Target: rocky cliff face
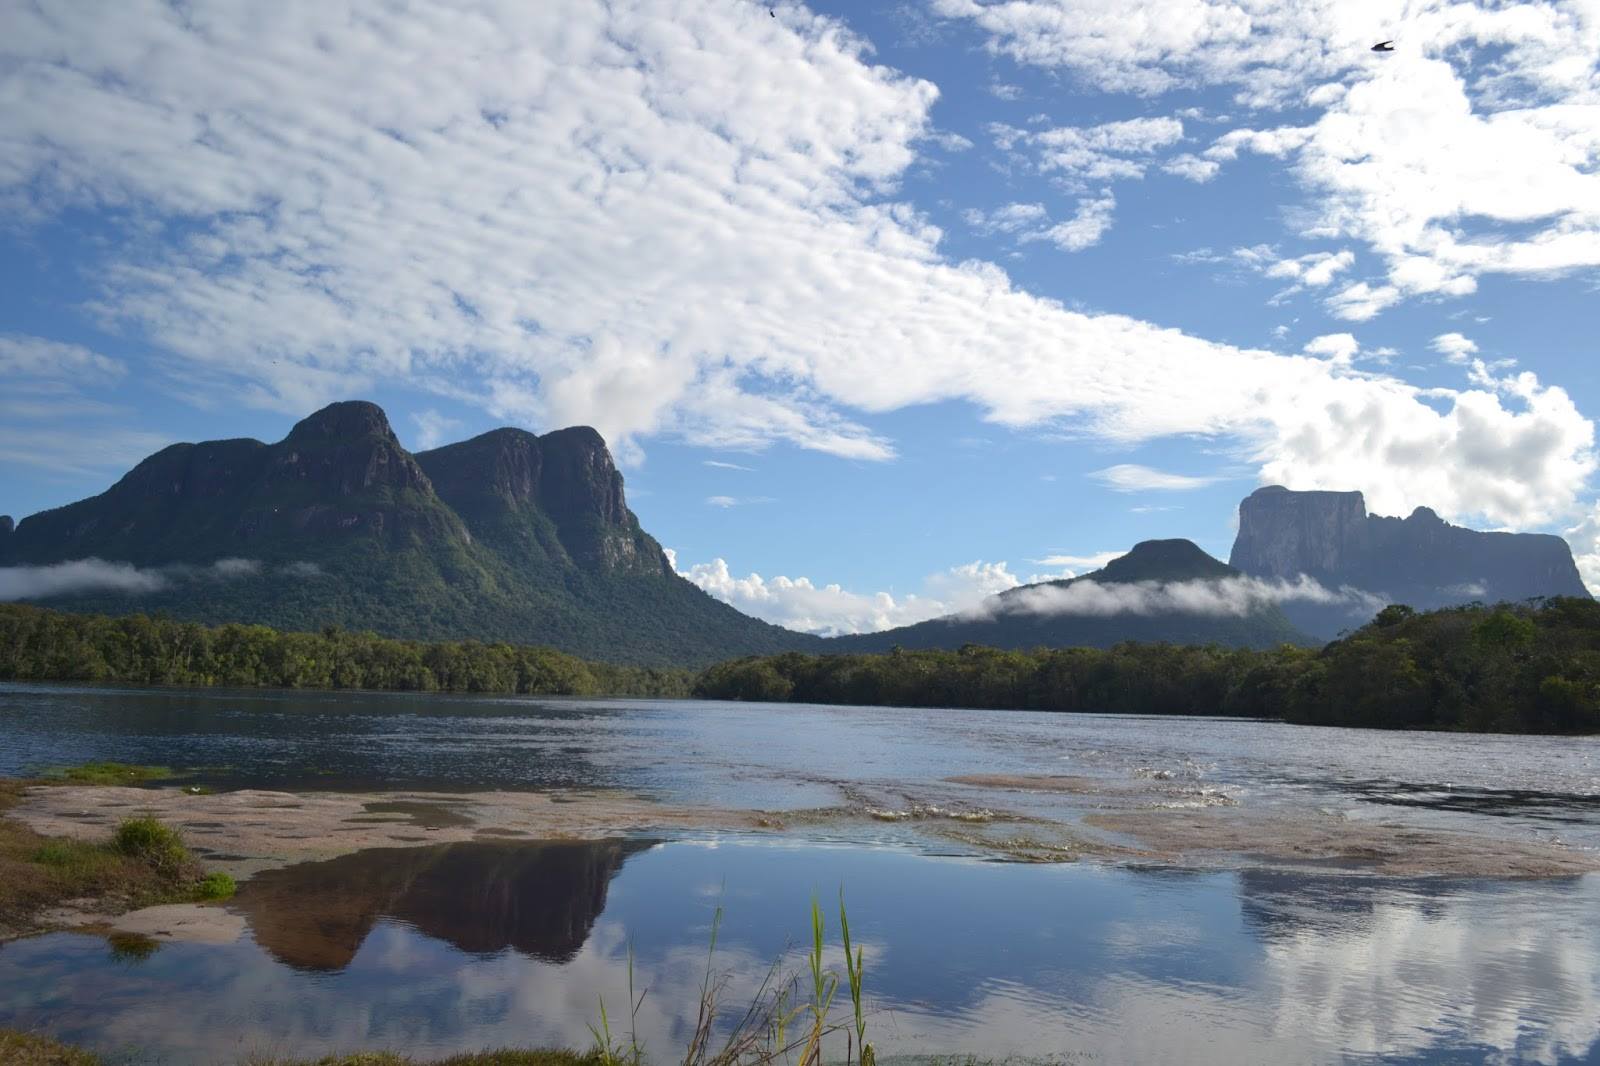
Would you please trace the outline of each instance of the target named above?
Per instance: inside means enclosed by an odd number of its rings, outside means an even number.
[[[1420,507],[1404,519],[1369,515],[1360,492],[1297,492],[1275,486],[1259,489],[1241,502],[1239,530],[1229,562],[1243,572],[1264,577],[1290,578],[1303,573],[1334,589],[1344,586],[1365,591],[1378,599],[1429,608],[1469,602],[1519,601],[1541,596],[1588,596],[1564,539],[1552,535],[1481,532],[1449,524],[1428,508]],[[1296,623],[1325,635],[1367,620],[1370,609],[1301,607],[1289,609]]]
[[[1261,576],[1290,577],[1300,573],[1318,575],[1335,573],[1366,552],[1366,509],[1361,492],[1292,492],[1276,485],[1252,492],[1240,505],[1238,534],[1230,556],[1230,565],[1244,572]]]
[[[47,600],[67,609],[116,613],[160,610],[192,620],[258,622],[288,629],[314,629],[330,624],[417,639],[472,638],[551,645],[573,653],[615,661],[695,665],[734,655],[816,647],[818,640],[746,617],[680,578],[626,505],[621,476],[598,432],[582,426],[538,436],[510,428],[414,456],[401,446],[381,408],[366,402],[332,404],[300,422],[277,444],[244,439],[173,445],[147,458],[101,495],[31,516],[0,531],[0,566],[55,563],[94,557],[158,572],[136,595],[108,585]],[[248,560],[223,567],[228,578],[199,575],[222,560]]]
[[[574,427],[539,436],[517,429],[498,429],[469,440],[416,455],[441,497],[465,519],[474,534],[485,541],[543,553],[587,569],[666,575],[672,570],[659,545],[641,529],[624,498],[623,480],[598,432],[586,427]]]

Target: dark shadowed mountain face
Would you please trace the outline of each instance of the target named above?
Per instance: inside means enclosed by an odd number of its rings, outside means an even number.
[[[473,954],[493,954],[510,949],[527,956],[558,962],[570,961],[581,950],[606,903],[609,885],[628,857],[653,845],[647,841],[605,840],[537,843],[475,842],[416,848],[371,849],[325,861],[304,863],[257,874],[241,889],[232,906],[247,918],[255,941],[281,962],[301,970],[336,971],[347,967],[376,924],[385,919],[402,921],[421,932]]]
[[[345,401],[312,414],[275,445],[245,439],[174,445],[146,459],[102,495],[31,516],[0,532],[0,566],[46,565],[93,558],[140,568],[40,594],[52,606],[115,613],[162,610],[177,618],[208,622],[250,622],[303,631],[333,625],[414,639],[478,639],[549,645],[575,654],[621,662],[694,665],[738,655],[817,647],[819,640],[749,618],[681,579],[626,505],[622,480],[599,433],[580,426],[539,436],[509,428],[414,456],[401,447],[380,407]]]
[[[1145,541],[1096,572],[1077,578],[1023,586],[990,598],[981,609],[879,633],[833,638],[828,648],[843,651],[885,651],[897,646],[909,649],[953,649],[969,643],[1016,649],[1043,647],[1109,647],[1125,641],[1185,643],[1264,648],[1286,643],[1309,643],[1276,606],[1266,602],[1243,602],[1239,610],[1221,609],[1221,603],[1232,600],[1241,574],[1186,539]],[[1192,598],[1176,594],[1179,589],[1202,593]]]
[[[1519,601],[1542,596],[1588,596],[1565,540],[1553,535],[1480,532],[1448,524],[1431,510],[1419,507],[1406,519],[1368,515],[1361,492],[1298,492],[1274,486],[1256,490],[1240,504],[1239,532],[1229,560],[1233,566],[1250,575],[1288,578],[1303,573],[1332,588],[1347,586],[1374,594],[1379,599],[1425,608],[1472,602]],[[1372,612],[1302,605],[1288,607],[1289,616],[1300,626],[1325,637],[1368,621]]]

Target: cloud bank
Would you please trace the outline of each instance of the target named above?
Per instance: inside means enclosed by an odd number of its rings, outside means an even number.
[[[295,413],[398,380],[526,425],[594,424],[625,458],[654,434],[740,450],[781,442],[851,459],[886,460],[895,445],[860,421],[866,415],[944,400],[966,401],[991,422],[1019,429],[1060,429],[1116,446],[1187,434],[1222,441],[1268,480],[1296,488],[1361,486],[1376,509],[1400,514],[1425,501],[1447,516],[1522,527],[1569,515],[1595,466],[1592,427],[1561,388],[1428,390],[1316,358],[1222,345],[1117,314],[1086,314],[1021,289],[994,263],[947,259],[939,229],[898,195],[897,184],[937,133],[930,119],[936,86],[874,64],[866,44],[837,21],[791,6],[776,20],[757,4],[563,0],[531,5],[468,0],[380,12],[336,0],[190,9],[136,0],[106,8],[19,8],[1,41],[0,206],[38,226],[69,210],[98,209],[130,226],[90,271],[101,293],[91,309],[106,325],[139,333],[169,355],[187,386]],[[1308,132],[1243,131],[1206,162],[1268,149],[1292,155],[1309,185],[1330,184],[1324,230],[1381,245],[1392,277],[1338,296],[1353,311],[1419,291],[1454,292],[1463,278],[1510,261],[1444,229],[1437,210],[1503,212],[1498,179],[1448,197],[1458,147],[1522,159],[1505,179],[1527,220],[1552,220],[1512,258],[1551,265],[1587,256],[1586,111],[1537,109],[1499,116],[1462,107],[1464,89],[1441,50],[1498,34],[1521,71],[1572,96],[1587,75],[1568,62],[1595,21],[1552,5],[1535,28],[1435,4],[1423,53],[1377,71],[1355,66],[1347,49],[1371,34],[1372,15],[1325,2],[1282,10],[1171,0],[1136,17],[1098,4],[936,0],[939,11],[982,28],[992,47],[1022,60],[1094,71],[1107,87],[1150,93],[1172,84],[1234,81],[1251,100],[1286,101],[1316,79],[1355,72],[1349,92],[1318,98],[1329,119]],[[1146,166],[1177,134],[1170,121],[1052,132],[1061,174],[1085,183]],[[1110,221],[1111,197],[1093,193],[1048,239],[1068,249],[1097,241]],[[1380,123],[1375,101],[1417,92],[1416,149]],[[1384,182],[1407,191],[1388,230],[1376,226]],[[1356,142],[1375,154],[1366,162],[1339,155]],[[183,236],[154,243],[152,219]]]
[[[161,591],[182,583],[232,581],[261,575],[267,572],[261,561],[241,558],[225,558],[203,566],[178,564],[157,568],[138,568],[129,563],[89,558],[54,564],[0,567],[0,602],[48,598],[87,593],[113,593],[134,596]],[[294,562],[273,568],[272,576],[294,579],[303,579],[322,576],[324,572],[314,563]]]
[[[1085,579],[1062,585],[1042,585],[1022,589],[991,599],[967,615],[971,617],[991,617],[1002,614],[1067,615],[1098,617],[1129,615],[1194,614],[1212,616],[1242,616],[1285,603],[1306,603],[1347,608],[1351,614],[1372,615],[1390,602],[1379,595],[1350,587],[1329,589],[1303,573],[1293,580],[1270,580],[1245,576],[1178,582],[1101,583]]]

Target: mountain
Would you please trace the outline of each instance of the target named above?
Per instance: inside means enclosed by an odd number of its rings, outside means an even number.
[[[145,459],[104,494],[0,526],[0,566],[43,565],[95,558],[127,565],[100,567],[76,584],[34,597],[59,608],[114,613],[160,610],[177,618],[208,622],[246,621],[299,630],[335,625],[413,639],[477,639],[548,645],[586,657],[631,663],[696,665],[737,655],[817,648],[821,640],[751,619],[681,579],[626,505],[622,480],[599,433],[581,426],[539,436],[516,429],[499,429],[467,441],[414,455],[400,445],[379,406],[345,401],[315,412],[275,445],[244,439],[173,445]]]
[[[1090,646],[1104,648],[1125,641],[1214,644],[1260,648],[1311,641],[1294,627],[1276,605],[1245,596],[1238,571],[1208,555],[1190,540],[1177,539],[1144,541],[1099,570],[1077,578],[1027,585],[992,596],[980,609],[878,633],[832,638],[828,650],[864,652],[889,650],[897,645],[906,649],[955,648],[971,643],[1007,648]]]
[[[1248,574],[1265,578],[1290,578],[1304,573],[1330,588],[1348,587],[1369,593],[1368,606],[1359,608],[1288,604],[1288,616],[1307,631],[1329,637],[1370,620],[1373,602],[1403,603],[1422,609],[1473,602],[1521,601],[1540,596],[1588,596],[1565,540],[1554,535],[1476,531],[1446,523],[1432,510],[1420,506],[1404,519],[1368,514],[1361,492],[1295,491],[1272,485],[1255,491],[1240,504],[1238,533],[1230,557],[1231,565]]]

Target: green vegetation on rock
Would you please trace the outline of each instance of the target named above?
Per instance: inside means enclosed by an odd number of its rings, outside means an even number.
[[[821,641],[743,615],[676,574],[663,551],[625,504],[622,480],[599,433],[581,426],[537,436],[517,429],[500,430],[415,456],[401,447],[380,407],[345,401],[315,412],[274,445],[243,439],[173,445],[149,457],[101,495],[24,518],[0,543],[0,566],[47,565],[92,558],[139,568],[137,587],[55,595],[49,605],[89,613],[158,612],[201,624],[252,623],[303,631],[339,626],[413,640],[482,640],[544,645],[611,662],[657,665],[704,665],[729,655],[817,647]]]

